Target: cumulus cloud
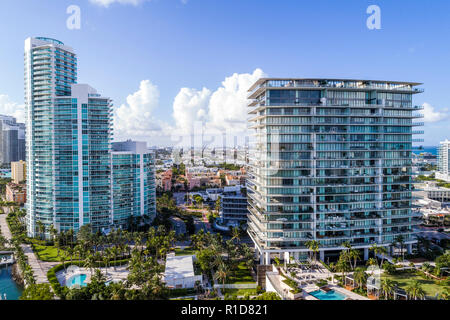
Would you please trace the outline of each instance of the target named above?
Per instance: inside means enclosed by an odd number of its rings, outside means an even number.
[[[429,122],[433,123],[434,122],[438,122],[446,119],[450,116],[447,109],[441,110],[444,112],[437,111],[433,106],[428,103],[423,103],[423,108],[424,122]]]
[[[212,92],[206,88],[199,90],[188,88],[182,88],[176,96],[173,105],[173,116],[177,129],[183,134],[190,134],[196,121],[205,121],[207,116],[208,103]]]
[[[23,104],[19,104],[11,100],[8,95],[2,94],[0,94],[0,114],[6,115],[13,116],[17,119],[17,122],[24,122],[25,120],[25,109]]]
[[[247,124],[247,103],[247,92],[251,85],[260,78],[266,76],[261,69],[257,69],[252,73],[234,74],[225,78],[221,86],[213,92],[206,88],[199,90],[187,88],[182,88],[177,95],[174,101],[173,108],[173,116],[175,120],[176,126],[181,132],[186,133],[191,131],[196,121],[200,121],[204,123],[205,129],[211,133],[218,133],[223,131],[245,133]]]
[[[135,92],[127,97],[126,104],[123,104],[115,110],[114,125],[116,139],[146,137],[148,138],[152,135],[158,135],[162,134],[163,129],[167,125],[159,120],[155,119],[152,113],[159,104],[159,91],[158,87],[150,82],[150,80],[143,80],[140,84],[139,89]]]
[[[90,2],[96,5],[102,6],[105,7],[109,7],[111,4],[116,3],[127,5],[128,4],[135,6],[136,6],[146,1],[150,1],[148,0],[90,0]]]
[[[261,69],[256,69],[252,74],[246,73],[242,74],[234,73],[232,76],[225,78],[220,87],[212,94],[209,105],[210,126],[223,130],[223,129],[231,127],[236,131],[244,131],[247,124],[248,99],[247,101],[248,90],[252,84],[262,77],[266,76]]]

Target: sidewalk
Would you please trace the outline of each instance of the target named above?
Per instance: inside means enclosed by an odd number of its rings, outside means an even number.
[[[37,284],[44,283],[48,283],[47,276],[47,272],[53,267],[61,263],[59,262],[42,262],[38,260],[36,256],[32,250],[31,246],[26,244],[21,244],[21,246],[24,252],[28,259],[28,263],[32,269],[35,277],[36,281]]]
[[[7,240],[11,240],[12,239],[12,235],[7,224],[6,218],[7,216],[7,214],[0,214],[0,229],[1,233]]]

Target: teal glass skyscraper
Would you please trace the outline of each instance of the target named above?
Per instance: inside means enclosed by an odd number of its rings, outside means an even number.
[[[56,40],[47,38],[28,38],[25,42],[25,82],[26,128],[27,194],[27,229],[29,236],[35,236],[39,232],[38,220],[46,227],[47,233],[52,224],[59,231],[72,229],[76,232],[82,225],[90,223],[95,231],[109,226],[111,213],[109,152],[111,148],[112,125],[110,99],[102,97],[92,88],[87,85],[77,84],[77,60],[73,49]]]
[[[114,142],[111,155],[112,161],[112,187],[113,209],[113,226],[117,228],[125,228],[131,224],[137,225],[145,219],[149,222],[156,216],[156,193],[155,178],[154,153],[148,151],[146,142],[138,142],[129,140],[122,142]]]
[[[415,239],[413,226],[420,224],[420,216],[412,211],[412,195],[413,185],[411,165],[413,127],[422,123],[413,123],[413,118],[421,117],[413,112],[421,108],[413,105],[412,98],[414,94],[422,92],[417,83],[385,81],[325,79],[265,79],[257,81],[249,90],[249,125],[254,134],[249,160],[248,201],[250,214],[248,231],[260,256],[261,263],[269,263],[272,258],[303,260],[307,258],[309,249],[307,243],[312,240],[318,244],[321,259],[330,256],[337,256],[347,242],[362,252],[364,259],[368,258],[369,249],[374,243],[392,249],[392,245],[400,235],[410,252]]]
[[[77,60],[73,49],[54,39],[40,37],[25,39],[25,93],[26,115],[27,209],[27,232],[32,237],[41,232],[40,227],[41,223],[45,226],[47,236],[52,225],[59,231],[73,230],[76,234],[81,226],[89,224],[93,231],[106,231],[112,227],[126,228],[132,216],[152,217],[155,213],[154,158],[152,153],[147,152],[146,145],[136,144],[138,150],[127,149],[128,155],[113,155],[112,150],[113,129],[112,124],[113,107],[111,99],[103,96],[88,84],[77,84]],[[124,156],[129,163],[115,171],[115,178],[112,171],[113,162]],[[129,147],[134,143],[127,141],[124,146]]]

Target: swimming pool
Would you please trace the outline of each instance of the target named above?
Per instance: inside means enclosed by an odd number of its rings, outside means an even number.
[[[82,287],[87,286],[87,283],[83,282],[86,280],[87,275],[85,274],[79,274],[72,276],[66,280],[66,286],[69,287],[74,287],[72,286],[78,285]]]
[[[318,290],[308,293],[320,300],[345,300],[347,297],[345,295],[334,290],[331,290],[327,292],[325,292],[322,290]]]

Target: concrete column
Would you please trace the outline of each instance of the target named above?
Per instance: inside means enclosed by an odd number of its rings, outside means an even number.
[[[271,261],[270,256],[270,252],[266,252],[265,255],[265,263],[266,265],[270,265],[270,259]]]
[[[319,257],[321,261],[324,261],[325,257],[324,252],[324,250],[320,250],[319,253]]]
[[[288,252],[284,252],[284,259],[285,265],[290,263],[290,253]]]
[[[260,265],[263,265],[264,263],[264,252],[260,252],[259,255],[260,261]]]
[[[364,248],[364,261],[367,261],[369,258],[369,250],[368,248]]]
[[[412,254],[412,244],[407,244],[407,252],[408,254]]]

